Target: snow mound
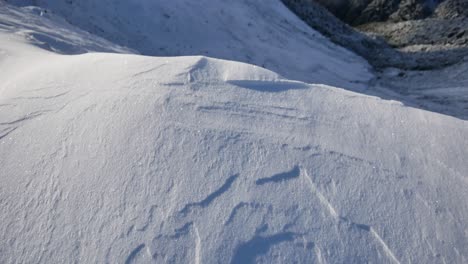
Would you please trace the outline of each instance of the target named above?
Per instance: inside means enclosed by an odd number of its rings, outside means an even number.
[[[156,58],[133,55],[95,53],[74,56],[56,55],[26,44],[21,37],[2,33],[0,44],[0,254],[0,263],[56,263],[71,262],[94,263],[294,263],[409,263],[463,263],[468,261],[468,199],[467,186],[468,127],[466,121],[403,106],[398,103],[322,85],[312,85],[288,80],[260,67],[198,56],[188,57]]]

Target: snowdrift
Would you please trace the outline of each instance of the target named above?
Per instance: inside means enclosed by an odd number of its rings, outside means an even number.
[[[21,36],[1,33],[0,41],[0,263],[58,263],[71,262],[92,263],[353,263],[408,263],[465,263],[468,256],[468,236],[467,122],[454,118],[403,106],[398,103],[322,85],[313,85],[285,79],[261,67],[199,56],[160,58],[131,55],[94,53],[74,56],[57,55],[27,44]]]

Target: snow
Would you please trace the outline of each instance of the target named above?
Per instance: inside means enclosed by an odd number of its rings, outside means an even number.
[[[66,54],[78,54],[92,51],[99,52],[135,53],[135,51],[117,45],[72,26],[67,23],[64,18],[52,14],[46,10],[34,6],[30,6],[22,8],[17,8],[0,1],[0,32],[7,32],[22,36],[27,41],[40,47],[56,52]]]
[[[72,1],[38,0],[36,4],[63,16],[71,23],[87,31],[119,44],[133,49],[144,55],[163,56],[201,55],[244,62],[267,68],[276,72],[287,78],[315,83],[324,83],[335,86],[339,85],[357,89],[361,87],[355,82],[365,82],[374,76],[370,72],[370,66],[361,58],[345,49],[332,44],[317,32],[306,25],[283,5],[280,0],[259,1],[255,0],[242,0],[234,1],[212,0],[131,1],[125,0],[88,0]]]
[[[384,72],[382,78],[374,83],[374,90],[377,90],[381,95],[386,94],[405,102],[406,105],[411,105],[449,115],[468,121],[468,89],[466,89],[468,82],[468,61],[463,61],[457,64],[440,69],[425,71],[403,71],[391,69]]]
[[[325,85],[338,81],[345,85],[350,82],[324,74],[324,84],[311,84],[292,79],[255,65],[203,56],[154,57],[118,53],[125,52],[115,44],[115,53],[88,53],[70,56],[51,52],[32,44],[17,28],[28,27],[34,34],[36,21],[20,20],[17,27],[0,32],[0,252],[0,263],[150,263],[409,263],[466,263],[468,259],[468,162],[468,121],[407,106],[401,103]],[[364,62],[354,69],[347,63],[349,54],[334,46],[322,37],[317,37],[315,45],[338,50],[335,54],[314,50],[322,60],[315,62],[323,69],[340,68],[356,82],[368,65]],[[103,41],[66,23],[55,22],[57,28],[44,26],[51,36],[65,28],[76,35],[67,42],[77,47],[99,47]],[[252,1],[227,1],[223,4],[251,10]],[[5,8],[28,14],[24,9],[2,6],[1,22],[13,17]],[[297,66],[284,58],[282,69]],[[286,13],[278,4],[271,8]],[[81,39],[90,40],[81,46]]]

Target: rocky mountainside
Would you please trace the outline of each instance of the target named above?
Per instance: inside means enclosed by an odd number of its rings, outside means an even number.
[[[468,0],[336,0],[332,1],[326,0],[314,0],[325,7],[342,20],[352,25],[359,25],[374,22],[383,22],[388,21],[397,22],[422,19],[432,17],[450,19],[464,17],[468,15]]]
[[[411,50],[425,51],[436,50],[447,50],[447,51],[459,49],[464,51],[468,46],[468,20],[459,18],[451,19],[428,18],[423,20],[406,21],[402,22],[394,23],[383,22],[379,23],[372,23],[360,26],[359,29],[372,34],[377,34],[385,39],[389,45],[398,48],[403,48]]]
[[[374,22],[380,22],[390,20],[395,22],[402,21],[420,19],[425,18],[431,15],[442,0],[351,0],[337,0],[333,1],[321,0],[316,0],[316,1],[330,10],[334,14],[341,19],[346,22],[353,25],[359,25]]]
[[[389,87],[395,94],[390,93],[389,98],[393,98],[397,93],[399,100],[405,101],[408,97],[413,102],[417,102],[417,106],[446,113],[450,113],[462,118],[468,117],[468,90],[460,88],[468,82],[468,50],[466,46],[466,35],[462,26],[466,25],[464,17],[449,19],[430,17],[423,20],[417,20],[398,22],[375,22],[363,25],[356,28],[343,22],[318,3],[311,0],[281,0],[286,5],[309,25],[340,45],[348,48],[366,59],[374,66],[376,77],[369,85],[369,89],[380,90],[381,87]]]
[[[468,1],[464,0],[446,0],[439,4],[439,5],[435,10],[434,14],[436,17],[443,18],[460,18],[460,17],[464,18],[468,17]]]
[[[379,69],[390,67],[400,68],[406,70],[426,70],[440,68],[460,62],[468,53],[466,42],[465,28],[467,24],[463,21],[434,19],[435,18],[397,23],[392,22],[370,23],[354,28],[339,19],[340,15],[339,10],[343,10],[342,4],[348,1],[337,1],[335,5],[331,5],[332,1],[327,3],[328,10],[314,1],[308,0],[281,0],[288,7],[312,27],[328,37],[334,42],[350,49],[366,59],[375,67]],[[441,46],[450,43],[455,44],[459,42],[460,46]],[[329,11],[336,11],[337,17]],[[367,10],[381,10],[378,8],[372,9]],[[419,46],[424,44],[433,46]]]
[[[461,47],[465,49],[468,45],[468,0],[397,0],[383,1],[379,0],[341,1],[332,1],[316,0],[343,21],[353,26],[358,26],[359,29],[365,32],[383,37],[391,46],[399,48],[409,48],[413,51],[440,50],[453,50]]]

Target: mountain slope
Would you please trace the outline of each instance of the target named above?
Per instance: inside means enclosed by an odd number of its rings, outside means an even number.
[[[162,56],[201,55],[250,63],[272,70],[290,79],[341,86],[357,87],[356,82],[364,82],[372,78],[369,67],[363,59],[346,50],[331,43],[325,38],[309,27],[293,14],[278,0],[265,1],[247,0],[236,1],[212,0],[193,1],[189,0],[159,1],[95,0],[68,1],[38,0],[35,4],[64,17],[73,25],[125,47],[129,47],[145,55]],[[16,4],[32,4],[27,2],[17,1]]]
[[[402,21],[420,19],[425,18],[433,14],[439,3],[446,1],[444,0],[389,0],[385,1],[379,0],[335,0],[331,1],[319,0],[315,0],[326,7],[341,19],[352,25],[358,25],[375,22],[380,22],[389,20],[396,21]]]
[[[123,263],[169,262],[184,263],[282,263],[286,261],[313,262],[368,262],[390,263],[418,261],[428,263],[440,262],[463,263],[468,257],[467,219],[467,123],[453,118],[403,106],[399,103],[362,95],[335,88],[286,80],[271,72],[255,66],[203,57],[155,58],[131,55],[91,54],[66,56],[49,53],[24,43],[21,37],[1,34],[0,144],[0,209],[1,234],[0,263],[69,261]]]
[[[77,29],[54,15],[37,8],[16,8],[0,4],[0,263],[290,263],[400,263],[465,263],[468,259],[468,202],[467,185],[468,121],[405,106],[398,102],[351,92],[336,87],[295,81],[258,66],[202,56],[155,57],[126,54],[133,52]],[[348,85],[339,75],[351,68],[347,56],[320,35],[306,41],[320,60],[314,61],[319,69],[336,69],[336,77],[312,71],[311,76]],[[357,66],[348,73],[354,83],[365,75],[367,64],[352,57]],[[249,14],[253,1],[226,2],[227,6],[240,8],[232,14]],[[243,42],[249,50],[267,46],[257,46],[257,42]],[[282,69],[296,66],[285,57]],[[192,13],[203,13],[194,3]],[[286,43],[306,43],[293,38]],[[190,39],[201,44],[203,37]],[[103,50],[110,53],[82,53]],[[81,53],[72,56],[57,53]]]
[[[77,54],[89,52],[105,52],[128,53],[135,53],[135,51],[125,48],[79,29],[67,23],[62,17],[52,14],[46,10],[34,6],[30,6],[22,8],[17,8],[0,0],[0,32],[6,32],[15,34],[21,36],[27,41],[42,48],[56,52],[66,54]]]

